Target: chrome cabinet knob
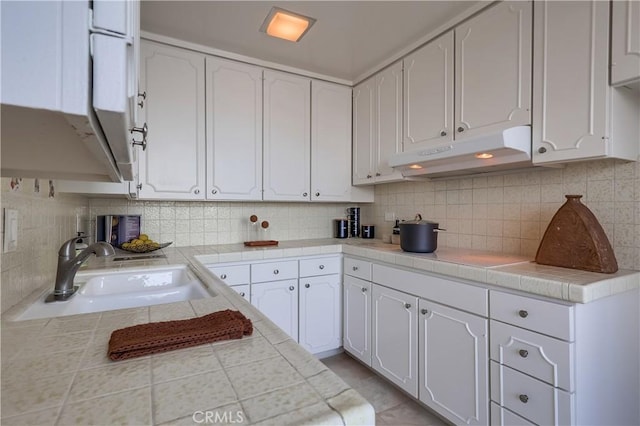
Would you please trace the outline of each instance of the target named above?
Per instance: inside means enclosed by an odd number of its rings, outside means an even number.
[[[215,193],[216,195],[218,191],[216,189],[212,189],[211,192],[211,193],[215,195]]]
[[[243,297],[245,296],[245,293],[244,292],[240,292],[239,295]]]
[[[441,131],[440,136],[445,136],[448,134],[444,131]]]
[[[136,188],[139,190],[143,189],[142,188],[142,184],[138,184],[137,186],[136,184]]]
[[[411,304],[407,303],[404,305],[406,309],[407,309],[411,308]]]
[[[525,318],[528,317],[528,311],[524,310],[520,310],[519,309],[518,314],[521,318]]]
[[[195,193],[196,195],[200,193],[200,190],[199,189],[195,189],[194,191],[194,195]]]
[[[295,289],[295,287],[294,286],[290,286],[289,289],[290,291],[294,291]]]
[[[319,269],[322,270],[326,267],[323,265],[319,265]]]
[[[522,350],[518,350],[520,351],[518,352],[520,356],[524,358],[528,357],[528,351],[523,349],[520,349]]]
[[[316,197],[319,197],[320,195],[319,191],[318,193],[317,191],[315,194]]]
[[[519,396],[519,400],[523,403],[527,403],[529,399],[528,395],[524,394],[520,394]]]
[[[357,266],[353,266],[352,269],[353,271],[357,271],[358,269],[358,267]]]
[[[378,172],[376,172],[375,176],[378,177],[382,175]]]
[[[276,268],[273,272],[274,275],[278,275],[279,274],[279,270],[277,269]]]
[[[426,309],[422,309],[421,312],[424,316],[425,315],[428,313],[428,310]]]
[[[372,175],[369,174],[365,177],[368,179],[372,178]]]
[[[226,279],[227,277],[227,275],[225,274],[221,274],[220,277],[222,280]]]
[[[308,192],[305,192],[301,195],[304,197],[308,197]]]
[[[305,288],[310,288],[310,284],[306,283],[308,284],[305,284]]]
[[[361,287],[361,291],[364,293],[367,292],[367,288],[363,287],[362,289]]]
[[[538,149],[538,153],[542,154],[546,153],[547,149],[545,147],[541,147]]]
[[[463,132],[465,129],[461,126],[457,128],[458,133],[459,132]]]
[[[144,93],[138,93],[137,96],[142,99],[138,104],[139,107],[142,108],[144,107],[144,100],[146,100],[146,91],[142,92]]]

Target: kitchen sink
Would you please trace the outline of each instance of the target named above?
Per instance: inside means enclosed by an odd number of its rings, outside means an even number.
[[[48,289],[18,317],[15,321],[52,317],[64,316],[162,304],[216,296],[212,290],[204,286],[193,274],[186,265],[169,265],[160,267],[132,268],[116,270],[108,269],[77,273],[74,282],[80,288],[69,300],[50,303],[45,303],[45,299],[52,289]]]

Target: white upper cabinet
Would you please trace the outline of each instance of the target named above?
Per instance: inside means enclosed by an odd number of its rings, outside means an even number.
[[[616,0],[612,2],[611,55],[611,85],[617,85],[632,82],[640,79],[640,3],[636,0]]]
[[[636,160],[638,153],[638,117],[640,113],[636,94],[625,88],[610,88],[608,75],[609,53],[609,3],[600,1],[550,1],[535,3],[534,101],[533,142],[533,160],[535,164],[558,163],[570,161],[610,157]]]
[[[351,193],[351,108],[352,92],[349,87],[314,80],[311,84],[312,90],[311,98],[312,102],[311,111],[311,199],[315,201],[350,201]]]
[[[456,139],[466,138],[488,133],[493,133],[511,127],[531,124],[531,49],[532,27],[532,2],[506,1],[484,11],[455,29],[456,68],[455,123]]]
[[[140,90],[146,93],[145,107],[142,109],[140,121],[148,123],[147,149],[139,155],[140,198],[149,199],[204,200],[205,186],[205,62],[203,55],[186,50],[144,41],[141,44],[141,61]]]
[[[262,69],[258,67],[212,57],[206,57],[207,151],[207,199],[222,200],[262,200]]]
[[[265,69],[264,77],[264,200],[284,201],[310,200],[311,163],[310,152],[311,79]]]
[[[454,71],[454,33],[451,31],[424,46],[404,59],[404,151],[411,151],[452,141],[454,137],[453,127],[454,101],[453,81]]]
[[[397,62],[354,88],[353,99],[353,185],[369,184],[402,180],[402,175],[387,164],[390,156],[402,151],[402,62]]]

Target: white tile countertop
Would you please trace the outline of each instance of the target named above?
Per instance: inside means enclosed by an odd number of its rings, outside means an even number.
[[[194,424],[194,416],[223,416],[245,424],[373,424],[375,417],[372,406],[314,357],[308,353],[235,292],[207,273],[202,263],[246,261],[338,253],[440,274],[578,303],[585,303],[617,293],[640,287],[640,272],[621,270],[614,274],[600,274],[534,264],[525,257],[466,250],[442,248],[431,254],[404,253],[398,246],[374,240],[317,239],[281,242],[277,247],[247,248],[239,244],[164,249],[165,258],[122,261],[93,259],[86,269],[117,268],[172,264],[190,264],[196,275],[216,293],[216,297],[147,307],[29,321],[11,322],[37,295],[28,298],[2,316],[2,424]],[[238,309],[253,321],[255,330],[251,337],[116,362],[107,359],[107,344],[112,330],[142,323],[189,318],[225,309]]]

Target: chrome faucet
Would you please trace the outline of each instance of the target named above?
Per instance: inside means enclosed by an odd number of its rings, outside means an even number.
[[[99,257],[115,255],[115,251],[109,243],[103,242],[97,242],[88,246],[76,256],[75,253],[75,244],[79,237],[75,237],[63,243],[58,254],[58,262],[55,286],[54,291],[46,298],[45,302],[63,301],[68,299],[77,291],[78,287],[73,285],[74,278],[81,265],[93,254]]]

